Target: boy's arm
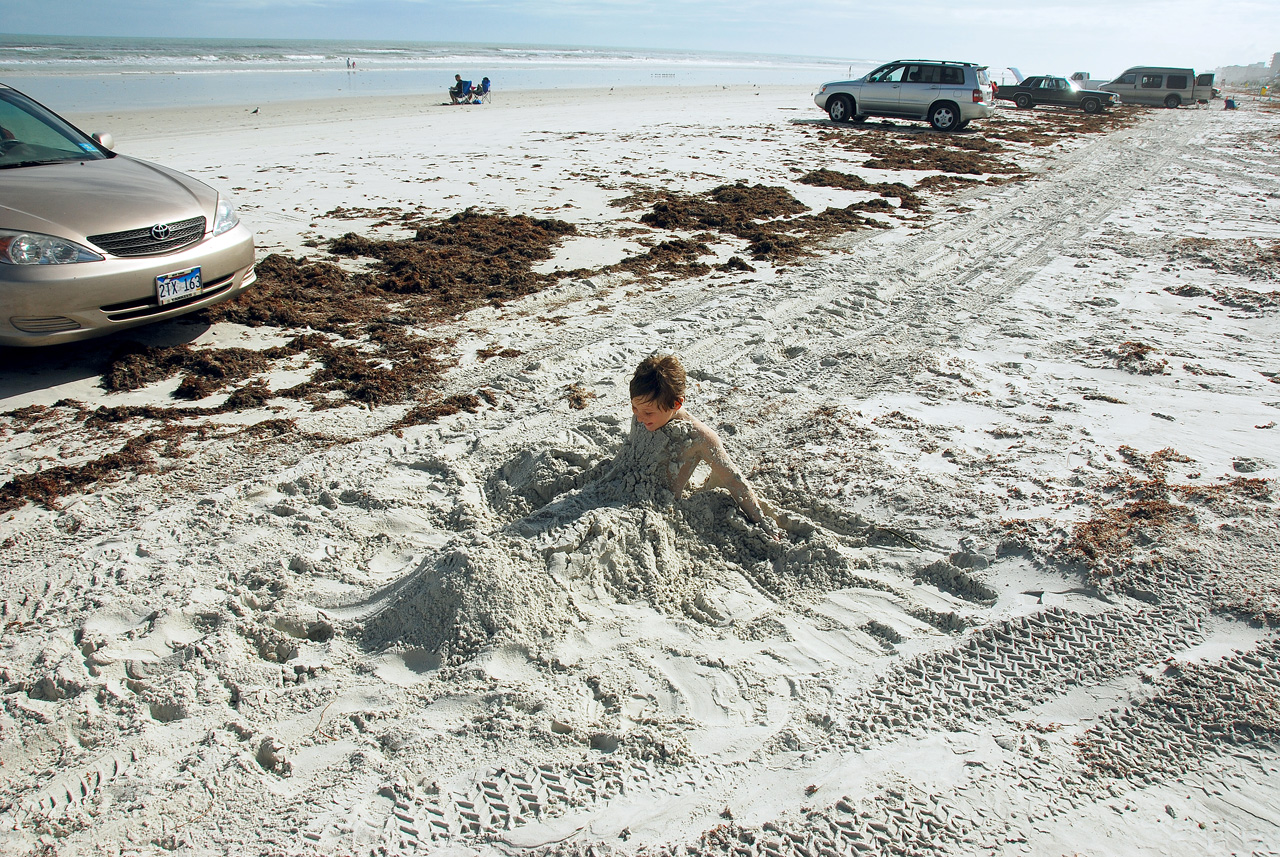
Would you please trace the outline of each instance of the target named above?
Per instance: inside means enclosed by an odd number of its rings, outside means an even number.
[[[773,524],[761,507],[757,496],[743,474],[732,460],[717,434],[699,421],[693,421],[698,430],[698,438],[693,447],[694,455],[681,468],[676,481],[681,492],[699,459],[705,460],[712,471],[709,481],[726,488],[746,516],[754,523]]]

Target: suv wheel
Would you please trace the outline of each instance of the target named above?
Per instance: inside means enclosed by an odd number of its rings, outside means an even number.
[[[853,109],[851,101],[847,96],[841,95],[837,95],[830,100],[827,106],[828,112],[831,119],[836,122],[847,122],[851,121],[853,114]]]
[[[1094,114],[1099,112],[1102,106],[1097,98],[1086,98],[1081,103],[1081,107],[1084,112],[1088,114]]]
[[[961,121],[958,107],[950,102],[943,102],[933,106],[929,113],[929,121],[936,130],[944,132],[950,132],[958,129]]]
[[[1166,108],[1174,109],[1181,105],[1181,98],[1176,94],[1170,94],[1165,99],[1163,103]]]
[[[1032,108],[1032,100],[1029,94],[1023,93],[1019,93],[1015,98],[1015,102],[1018,107],[1024,109]]]

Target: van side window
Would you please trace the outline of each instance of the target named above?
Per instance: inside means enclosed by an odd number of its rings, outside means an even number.
[[[1169,75],[1167,79],[1167,88],[1172,89],[1179,90],[1188,88],[1188,77],[1185,75]]]
[[[1132,85],[1136,83],[1136,74],[1130,73],[1123,75],[1115,81],[1115,83]]]
[[[1143,75],[1140,84],[1142,88],[1157,89],[1162,88],[1163,79],[1163,75]]]

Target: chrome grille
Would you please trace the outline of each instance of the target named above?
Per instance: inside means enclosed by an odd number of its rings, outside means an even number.
[[[197,217],[186,220],[139,229],[89,236],[88,240],[99,248],[113,255],[127,257],[165,254],[179,250],[197,242],[204,235],[205,217]]]

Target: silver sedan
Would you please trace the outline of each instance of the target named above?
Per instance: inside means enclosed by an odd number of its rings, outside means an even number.
[[[210,187],[180,172],[112,152],[110,136],[90,137],[18,91],[0,84],[0,345],[33,346],[80,340],[181,315],[225,301],[239,294],[255,281],[253,235],[239,220],[229,200]]]

